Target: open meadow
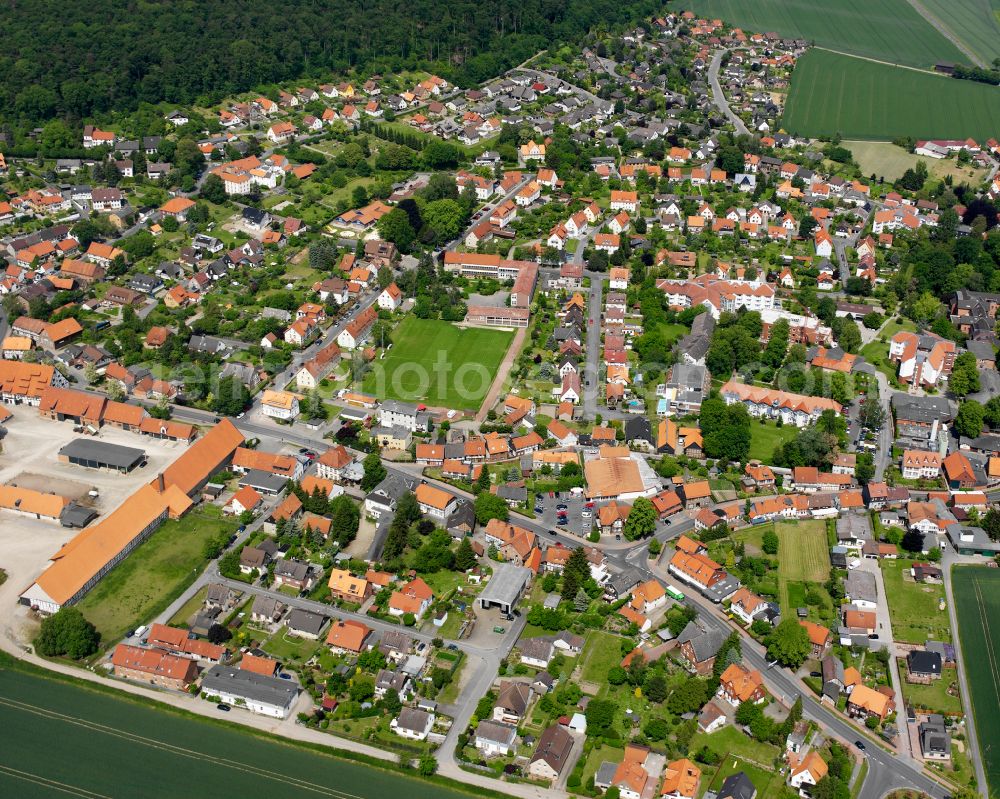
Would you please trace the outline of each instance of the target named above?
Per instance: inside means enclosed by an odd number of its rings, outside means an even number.
[[[790,134],[804,136],[839,135],[846,139],[890,140],[903,136],[918,138],[973,138],[981,140],[994,136],[1000,128],[1000,92],[996,87],[903,68],[898,68],[813,48],[802,56],[796,66],[782,124]]]
[[[194,509],[180,520],[168,520],[97,584],[77,605],[85,617],[97,627],[105,646],[112,644],[127,631],[159,613],[195,579],[205,563],[205,546],[207,542],[235,531],[236,521],[223,517],[221,510],[214,506],[207,505]]]
[[[917,163],[922,163],[927,167],[929,175],[935,178],[943,178],[950,176],[955,183],[967,182],[972,186],[984,181],[987,170],[975,169],[970,166],[960,166],[955,158],[935,159],[917,155],[887,141],[879,141],[845,140],[841,144],[849,149],[865,177],[874,175],[890,182],[900,178],[906,170],[915,167]]]
[[[424,402],[431,406],[473,410],[478,409],[514,336],[513,332],[494,329],[462,328],[445,321],[408,317],[392,332],[393,346],[383,359],[374,361],[362,382],[362,390],[380,397],[412,402]]]
[[[908,3],[901,0],[830,0],[821,4],[806,0],[686,0],[683,6],[706,18],[719,18],[748,32],[775,32],[785,37],[804,39],[818,46],[886,61],[914,66],[931,67],[938,60],[957,62],[968,61],[953,43],[941,34]]]
[[[994,745],[1000,738],[1000,570],[984,566],[957,566],[952,569],[952,586],[959,629],[958,633],[963,660],[968,680],[977,731],[991,793],[1000,790],[1000,748]]]

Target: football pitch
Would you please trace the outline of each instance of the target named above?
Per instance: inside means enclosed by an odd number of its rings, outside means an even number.
[[[984,566],[956,566],[952,571],[952,587],[959,627],[958,634],[969,686],[980,750],[990,787],[990,794],[1000,789],[1000,749],[995,745],[1000,739],[1000,570]]]
[[[510,331],[476,328],[461,328],[449,322],[411,317],[404,319],[392,334],[393,345],[384,358],[375,360],[362,381],[361,390],[378,398],[425,403],[431,406],[467,410],[478,409],[492,382],[514,336]]]
[[[0,796],[28,799],[74,796],[88,799],[133,798],[266,796],[275,798],[328,797],[335,799],[374,799],[399,794],[414,799],[464,799],[464,793],[316,751],[263,738],[227,724],[215,724],[18,669],[0,669],[0,712],[6,722],[0,726]]]
[[[928,22],[905,0],[830,0],[819,4],[811,0],[687,0],[680,8],[690,8],[695,14],[708,19],[718,18],[731,25],[739,26],[747,33],[775,32],[785,37],[803,39],[821,47],[912,66],[931,67],[938,60],[965,63],[969,60],[945,37]]]
[[[993,136],[1000,127],[1000,92],[996,87],[877,63],[821,50],[812,49],[800,58],[794,71],[782,125],[791,134],[804,136],[839,135],[846,139],[890,140],[902,136],[918,138],[973,138],[980,140]]]

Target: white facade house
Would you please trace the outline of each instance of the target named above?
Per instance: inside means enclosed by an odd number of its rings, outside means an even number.
[[[400,307],[403,301],[402,294],[400,290],[395,283],[390,283],[379,295],[377,301],[378,307],[383,310],[394,311]]]
[[[264,392],[261,408],[264,415],[277,419],[290,420],[298,416],[299,412],[299,405],[298,398],[290,392],[268,390]]]
[[[422,710],[411,708],[403,708],[397,717],[391,721],[390,727],[393,732],[401,737],[413,740],[423,741],[427,739],[435,720],[435,715]]]
[[[484,720],[478,724],[475,735],[475,748],[486,757],[506,756],[515,745],[517,736],[517,728],[510,725],[488,720]]]
[[[282,719],[287,717],[298,695],[299,687],[293,680],[284,680],[220,664],[212,667],[204,676],[202,682],[202,692],[209,696],[217,697],[220,702],[230,705],[244,708],[256,714]]]

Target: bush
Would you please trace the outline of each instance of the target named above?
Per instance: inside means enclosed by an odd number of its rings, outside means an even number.
[[[86,620],[78,608],[65,607],[43,620],[38,637],[34,641],[37,652],[43,656],[52,657],[66,656],[72,659],[77,660],[90,656],[98,650],[100,635],[93,624]]]

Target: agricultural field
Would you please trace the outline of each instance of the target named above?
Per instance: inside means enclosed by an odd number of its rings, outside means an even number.
[[[920,0],[921,5],[958,39],[970,51],[986,64],[990,64],[994,58],[1000,57],[1000,20],[991,4],[982,0]]]
[[[970,166],[960,166],[955,158],[935,159],[919,156],[889,142],[873,141],[843,141],[842,144],[850,150],[865,177],[872,175],[891,182],[901,177],[904,172],[921,162],[926,166],[931,177],[941,179],[950,176],[955,183],[967,182],[971,185],[975,185],[985,180],[986,170],[975,169]]]
[[[493,329],[461,328],[449,322],[411,317],[405,318],[393,333],[393,345],[384,358],[372,363],[371,370],[363,379],[361,390],[379,397],[411,402],[424,402],[431,406],[474,410],[478,408],[488,390],[514,336],[512,332]]]
[[[157,799],[178,796],[215,796],[266,795],[272,797],[320,796],[335,799],[379,799],[384,796],[405,795],[411,799],[461,799],[471,794],[336,757],[325,752],[255,734],[228,722],[196,718],[154,703],[143,703],[17,668],[0,669],[0,702],[6,722],[0,730],[0,795],[14,797],[121,796],[124,792],[137,799]],[[109,763],[128,764],[136,774],[125,790],[121,770],[107,767]],[[59,747],[38,746],[37,741],[59,741]],[[139,775],[169,775],[169,779],[141,779]]]
[[[939,610],[939,600],[944,597],[943,585],[919,584],[908,574],[913,561],[898,559],[880,561],[888,601],[894,639],[902,642],[924,644],[929,638],[951,643],[951,631],[947,610]]]
[[[890,140],[902,136],[918,138],[973,138],[982,140],[993,136],[1000,127],[1000,94],[995,87],[969,81],[961,81],[923,71],[895,67],[813,48],[800,58],[794,72],[782,125],[790,134],[803,136],[840,135],[845,139]]]
[[[78,605],[84,616],[96,626],[105,645],[109,645],[121,637],[127,630],[147,621],[161,611],[193,581],[205,561],[204,550],[206,542],[235,530],[236,520],[223,518],[220,508],[208,505],[194,509],[181,519],[167,521],[96,585]]]
[[[940,33],[908,3],[901,0],[834,0],[821,4],[805,0],[688,0],[682,5],[702,17],[717,18],[750,32],[775,32],[785,37],[805,39],[818,46],[895,63],[931,68],[936,61],[968,62],[959,49]],[[942,0],[950,5],[952,0]],[[966,0],[970,5],[976,0]]]
[[[989,744],[1000,740],[1000,570],[984,566],[957,566],[952,569],[952,587],[958,626],[958,637],[971,694],[971,704],[974,709],[975,721],[991,792],[1000,790],[1000,749]]]

